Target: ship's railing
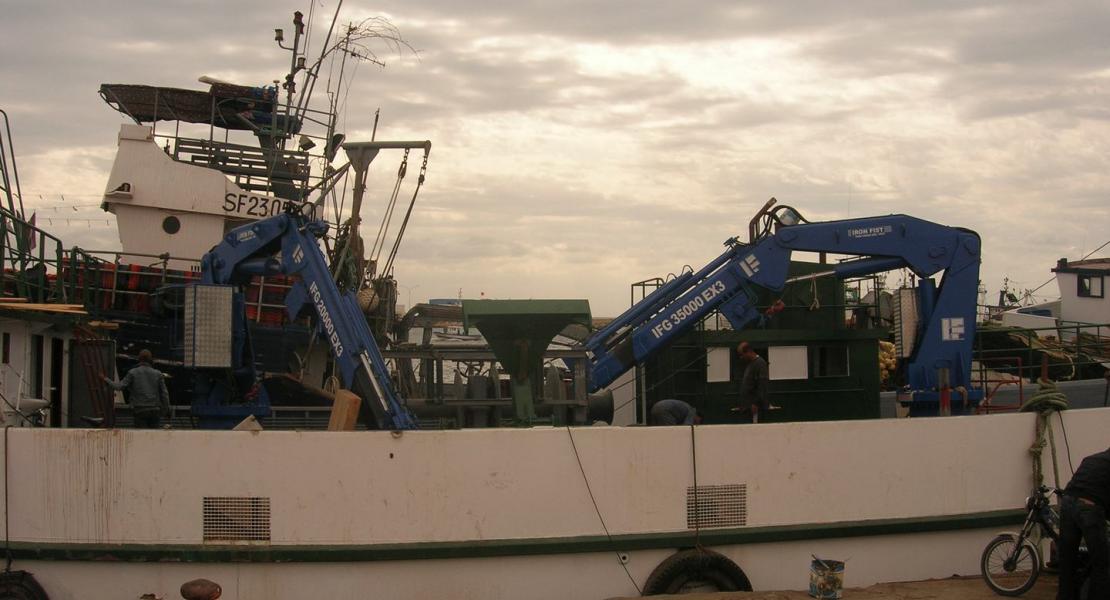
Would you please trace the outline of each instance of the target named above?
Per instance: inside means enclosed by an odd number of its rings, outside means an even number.
[[[979,327],[976,331],[973,354],[975,359],[990,367],[990,371],[1015,375],[1033,383],[1041,374],[1042,366],[1046,364],[1050,380],[1083,379],[1102,376],[1105,371],[1104,363],[1110,362],[1110,324],[1086,323],[1071,321],[1059,321],[1057,326],[1034,328],[1002,327]],[[986,386],[985,376],[980,376],[980,383]]]
[[[2,264],[0,271],[0,292],[3,296],[22,298],[34,303],[69,302],[73,291],[59,285],[55,276],[59,267],[66,259],[66,253],[60,240],[32,224],[6,208],[0,207],[0,260]]]
[[[0,207],[0,295],[21,298],[34,303],[68,303],[84,305],[91,314],[118,311],[150,313],[156,302],[169,309],[178,308],[181,300],[172,290],[200,280],[199,261],[180,257],[113,251],[89,251],[76,247],[66,250],[60,240]],[[284,301],[295,280],[280,276],[256,276],[244,288],[248,320],[280,326],[288,321]],[[185,269],[169,268],[170,261],[192,263],[197,266]]]
[[[263,427],[268,430],[327,430],[333,407],[329,406],[273,406],[271,415],[263,420]],[[173,429],[185,430],[196,428],[196,424],[190,413],[191,406],[187,404],[171,404],[171,415],[165,422]],[[130,406],[118,406],[114,407],[115,426],[119,428],[132,428],[134,423],[133,412]],[[356,423],[356,429],[364,430],[366,426],[363,422]]]
[[[233,178],[237,185],[247,191],[265,193],[292,200],[305,200],[314,188],[320,187],[325,177],[311,174],[310,161],[325,155],[334,156],[339,141],[298,129],[295,134],[283,132],[292,112],[303,124],[328,131],[334,123],[334,115],[328,112],[304,107],[297,109],[281,102],[276,98],[263,102],[272,106],[269,112],[276,120],[267,127],[255,127],[255,133],[265,130],[278,133],[280,138],[297,139],[296,149],[286,149],[284,140],[279,149],[232,143],[227,138],[229,131],[216,123],[228,117],[220,106],[229,101],[239,101],[249,106],[258,104],[258,98],[211,97],[208,111],[210,119],[208,137],[204,138],[182,135],[182,119],[190,121],[188,116],[179,114],[166,102],[159,104],[160,90],[155,88],[153,108],[153,114],[134,114],[123,101],[113,95],[104,96],[110,105],[140,122],[150,122],[154,139],[164,144],[168,154],[177,161],[216,169]],[[161,120],[173,123],[172,130],[158,125]],[[223,133],[224,140],[217,140],[217,126]],[[314,147],[321,154],[310,154]]]
[[[9,119],[6,111],[0,110],[0,115],[3,119],[3,128],[0,132],[0,192],[2,192],[9,211],[22,216],[23,212],[22,198],[14,149],[14,143],[12,139]]]
[[[90,251],[85,254],[95,259],[95,267],[90,274],[98,293],[85,302],[92,310],[112,311],[149,312],[155,299],[167,309],[179,308],[183,298],[173,290],[200,281],[199,260],[166,255],[158,255],[116,251]],[[244,289],[247,318],[252,321],[279,325],[288,322],[284,301],[294,282],[292,278],[281,276],[254,276]],[[187,263],[186,269],[170,268],[171,260],[174,264]]]
[[[990,364],[1000,364],[1004,367],[1011,367],[1019,374],[1022,370],[1022,358],[1018,356],[996,356],[981,358],[977,361],[979,365],[977,377],[984,395],[982,400],[976,410],[977,415],[1019,410],[1025,400],[1024,379],[1018,375],[994,371],[990,368]],[[1017,403],[1003,403],[995,402],[996,393],[1005,386],[1017,386]]]
[[[151,302],[158,294],[158,290],[175,285],[184,285],[199,278],[199,274],[193,269],[182,270],[169,268],[170,261],[200,263],[195,260],[163,254],[159,255],[90,250],[74,256],[64,271],[68,284],[83,290],[82,302],[93,313],[119,310],[144,313],[151,311]]]
[[[309,178],[309,155],[305,152],[286,150],[275,150],[203,139],[189,138],[176,138],[171,156],[178,161],[212,168],[232,177],[237,185],[247,191],[270,193],[295,190],[298,197],[302,197],[307,190]]]

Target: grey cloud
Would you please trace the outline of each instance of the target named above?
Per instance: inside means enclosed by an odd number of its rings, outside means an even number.
[[[900,212],[983,231],[988,253],[1004,249],[1008,256],[988,259],[1001,270],[1021,251],[1024,232],[1051,220],[1053,212],[1034,203],[1085,211],[1086,221],[1106,224],[1107,144],[1102,142],[1110,95],[1107,81],[1091,75],[1110,66],[1106,5],[1099,3],[873,1],[846,3],[818,1],[751,4],[711,0],[692,6],[670,2],[552,3],[430,1],[417,4],[388,0],[371,8],[389,12],[420,53],[420,58],[388,56],[386,71],[363,65],[346,107],[350,129],[368,130],[378,105],[385,115],[379,137],[401,131],[434,137],[432,171],[399,260],[415,269],[422,259],[461,270],[480,264],[537,263],[555,254],[580,271],[599,272],[605,259],[621,265],[620,271],[586,278],[593,283],[631,280],[670,271],[715,256],[724,237],[743,233],[752,213],[772,194],[817,219]],[[308,4],[291,2],[98,3],[9,3],[0,31],[0,53],[21,58],[0,64],[0,108],[11,108],[18,150],[33,155],[64,146],[112,147],[120,117],[95,98],[98,83],[109,81],[195,87],[198,75],[234,72],[246,83],[262,83],[281,76],[287,58],[272,44],[272,28],[290,29],[288,14]],[[564,48],[586,41],[617,52],[645,43],[695,47],[702,42],[745,39],[782,40],[798,50],[790,59],[813,67],[822,95],[792,102],[756,87],[741,96],[692,88],[680,71],[614,77],[587,75]],[[591,134],[620,132],[622,144],[604,164],[581,164],[582,171],[626,182],[615,191],[518,168],[517,159],[472,124],[502,118],[552,122],[581,135],[583,148],[598,142]],[[1024,243],[1029,264],[1061,251],[1050,235],[1040,231]],[[494,157],[482,173],[455,173],[462,147]],[[937,131],[902,131],[889,117],[938,119]],[[421,219],[424,207],[464,212],[464,221]],[[868,89],[864,97],[839,94],[851,84]],[[439,177],[439,169],[454,174],[450,190]],[[330,4],[317,7],[317,19],[330,17]],[[548,49],[539,60],[529,51],[533,45]]]

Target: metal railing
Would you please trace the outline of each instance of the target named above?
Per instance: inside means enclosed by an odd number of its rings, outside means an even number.
[[[973,350],[975,359],[983,363],[991,363],[993,371],[1013,375],[1033,381],[1040,376],[1042,364],[1047,364],[1050,379],[1057,380],[1082,379],[1101,376],[1110,358],[1110,324],[1099,324],[1070,321],[1060,321],[1057,326],[1034,328],[1002,327],[977,327]]]
[[[1000,362],[1006,365],[1015,365],[1018,372],[1022,371],[1022,358],[1018,356],[988,357],[979,359],[980,366],[976,377],[983,392],[983,399],[976,408],[976,414],[987,414],[998,412],[1018,411],[1024,402],[1024,379],[1020,376],[997,372],[982,366],[985,363]],[[1016,404],[999,404],[994,402],[996,394],[1002,386],[1015,385],[1018,391],[1018,398]]]
[[[0,295],[21,298],[33,303],[66,303],[83,305],[90,314],[114,311],[149,312],[152,299],[161,298],[172,307],[171,290],[199,280],[198,270],[170,268],[170,260],[199,264],[197,260],[171,256],[111,251],[89,251],[76,247],[66,250],[59,239],[14,214],[6,208],[0,208]],[[269,321],[279,324],[287,322],[284,300],[293,283],[289,278],[257,276],[246,287],[248,318],[256,322]]]
[[[0,279],[0,291],[4,296],[23,298],[30,302],[40,303],[59,302],[73,302],[80,297],[78,284],[57,276],[64,266],[71,262],[73,256],[80,256],[84,253],[77,247],[67,252],[59,239],[30,223],[6,208],[0,207]]]

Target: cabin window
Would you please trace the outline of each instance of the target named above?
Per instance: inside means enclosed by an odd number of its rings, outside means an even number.
[[[732,349],[727,347],[712,347],[707,349],[706,356],[706,383],[723,382],[727,382],[731,380],[731,363]]]
[[[805,379],[809,378],[809,369],[806,346],[769,346],[768,351],[769,379],[774,380]]]
[[[811,368],[810,373],[812,377],[840,377],[849,375],[849,354],[847,345],[820,345],[810,347]]]
[[[1078,291],[1077,295],[1080,297],[1099,298],[1104,298],[1103,275],[1084,275],[1080,274],[1078,277]]]
[[[0,363],[5,364],[10,364],[10,333],[6,332],[3,332],[2,337],[2,348],[0,348]]]
[[[172,235],[178,233],[181,228],[181,224],[179,218],[171,215],[166,217],[163,221],[162,227],[165,233]]]

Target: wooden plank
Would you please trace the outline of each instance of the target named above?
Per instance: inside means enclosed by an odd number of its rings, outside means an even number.
[[[336,392],[332,410],[328,426],[328,431],[354,431],[357,422],[361,400],[357,395],[350,391],[341,389]]]
[[[120,328],[120,324],[116,322],[104,321],[91,321],[86,324],[90,327],[100,329],[108,329],[115,330]]]
[[[82,305],[52,304],[39,304],[1,303],[0,309],[7,310],[34,311],[83,315],[87,314]]]

